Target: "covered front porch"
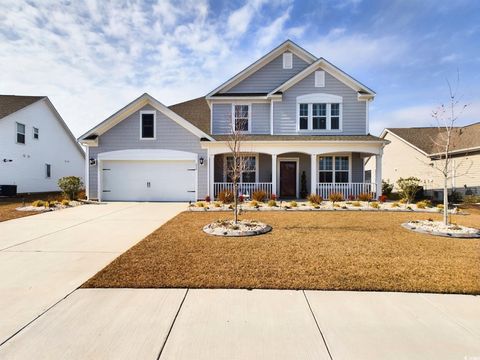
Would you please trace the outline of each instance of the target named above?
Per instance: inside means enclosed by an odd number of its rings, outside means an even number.
[[[273,143],[265,144],[251,142],[244,145],[244,156],[249,159],[247,168],[242,174],[239,186],[239,193],[250,199],[253,192],[259,190],[265,191],[269,198],[272,194],[281,199],[301,199],[314,192],[326,199],[331,193],[336,192],[342,193],[345,199],[356,198],[362,193],[371,193],[376,199],[381,193],[381,147],[378,143],[370,144],[320,144],[311,142],[307,144],[279,144]],[[233,185],[229,173],[229,163],[232,159],[228,149],[218,143],[210,143],[208,147],[209,153],[208,165],[209,179],[209,191],[215,199],[224,190],[233,190]],[[375,182],[366,182],[364,178],[364,158],[376,155],[377,167],[378,171],[375,177]]]

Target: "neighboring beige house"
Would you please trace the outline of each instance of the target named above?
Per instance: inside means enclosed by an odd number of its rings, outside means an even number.
[[[417,128],[385,128],[380,137],[391,142],[383,149],[382,170],[382,178],[396,184],[397,179],[413,176],[421,178],[426,194],[436,199],[442,199],[443,175],[434,166],[441,166],[441,152],[442,134],[446,130],[433,127]],[[452,138],[452,160],[450,170],[449,189],[453,189],[463,194],[467,193],[480,194],[480,121],[467,126],[456,128]],[[366,180],[371,179],[375,171],[375,161],[367,159],[365,164]]]

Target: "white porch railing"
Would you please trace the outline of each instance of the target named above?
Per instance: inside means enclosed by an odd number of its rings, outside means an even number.
[[[330,183],[317,183],[317,194],[321,196],[322,198],[327,199],[330,194],[335,192],[342,193],[345,199],[348,201],[349,197],[357,198],[359,194],[364,193],[371,193],[375,199],[376,197],[376,183],[338,183],[334,184]]]
[[[267,197],[270,197],[272,193],[272,183],[268,182],[260,182],[256,183],[239,183],[238,188],[239,194],[247,196],[247,195],[251,198],[253,192],[259,190],[263,191],[267,193]],[[220,183],[214,183],[214,197],[217,198],[219,193],[225,190],[229,190],[233,192],[233,183],[222,182]]]

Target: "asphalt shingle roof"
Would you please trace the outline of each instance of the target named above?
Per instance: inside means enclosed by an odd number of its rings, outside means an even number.
[[[42,96],[27,96],[5,95],[0,95],[0,119],[1,119],[21,109],[42,99],[46,97]]]

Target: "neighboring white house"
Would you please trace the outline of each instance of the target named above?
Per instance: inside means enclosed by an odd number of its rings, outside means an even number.
[[[43,96],[24,96],[0,95],[0,185],[17,185],[17,193],[60,191],[57,184],[58,179],[65,176],[84,176],[84,152],[69,129],[48,98]]]
[[[415,128],[388,128],[383,131],[380,137],[390,142],[384,149],[382,166],[383,179],[395,184],[399,178],[416,177],[420,179],[426,195],[438,200],[442,198],[443,175],[435,168],[441,166],[442,134],[445,130],[434,127],[419,127]],[[448,182],[449,188],[463,194],[480,194],[480,122],[466,126],[456,128],[452,136],[451,151],[451,164]],[[367,159],[365,166],[366,177],[368,180],[375,171],[375,162]]]

